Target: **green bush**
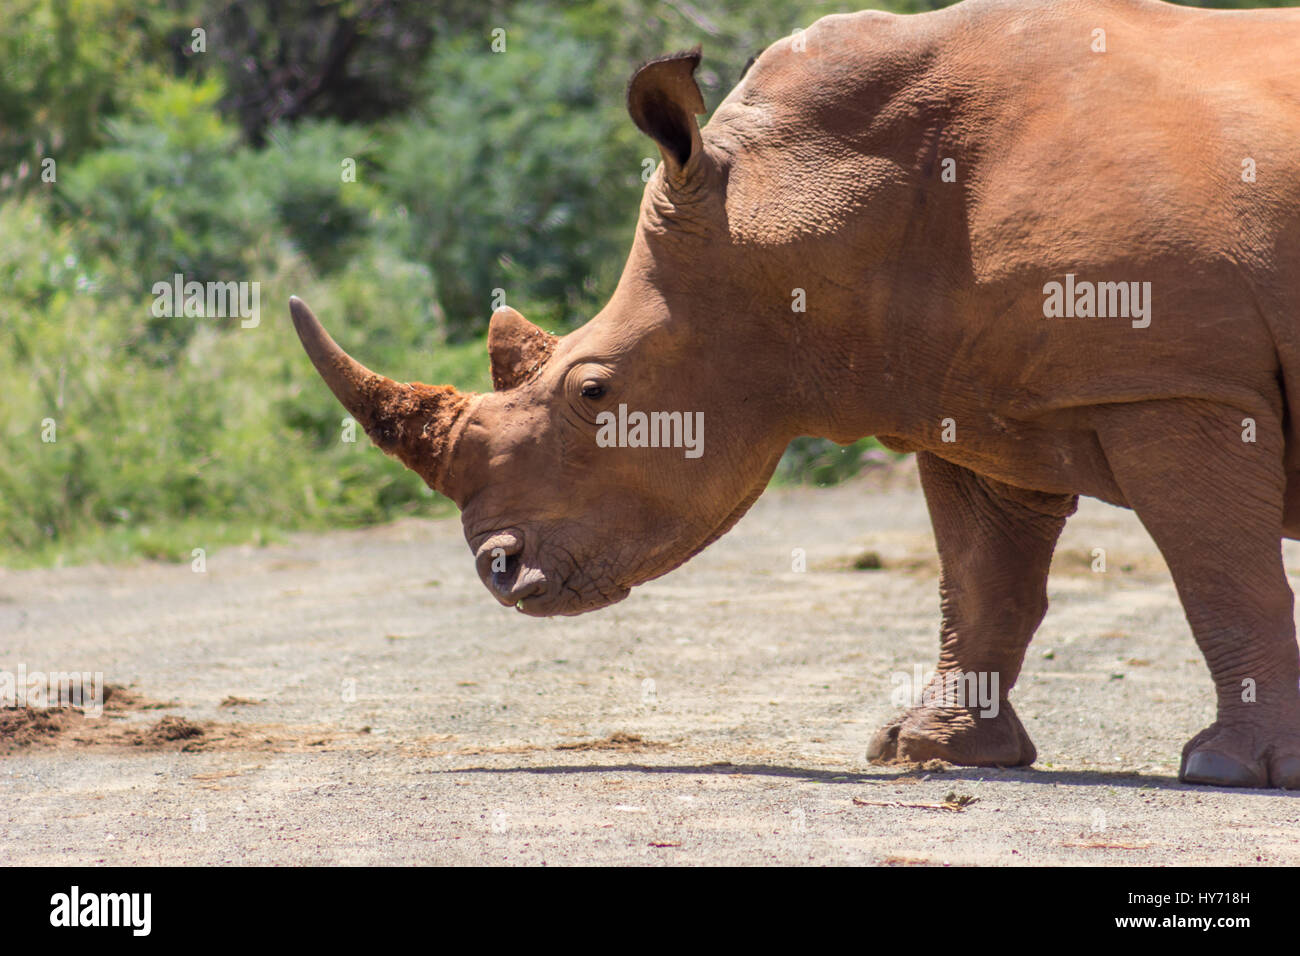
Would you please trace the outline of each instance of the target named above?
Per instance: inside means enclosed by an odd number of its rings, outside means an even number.
[[[132,0],[9,0],[0,16],[0,195],[9,190],[41,189],[46,183],[41,177],[43,159],[54,159],[57,168],[103,143],[103,119],[113,114],[122,102],[157,79],[157,65],[141,63],[141,53],[150,43],[148,11]]]
[[[265,195],[245,180],[238,160],[239,134],[214,108],[222,93],[218,83],[169,80],[137,97],[129,114],[106,121],[111,144],[75,164],[62,179],[59,192],[79,224],[79,235],[98,251],[112,254],[124,273],[168,279],[175,271],[211,279],[248,270],[255,260],[250,254],[258,238],[270,231],[271,219]]]
[[[580,41],[565,25],[534,17],[513,21],[506,37],[507,54],[492,53],[487,36],[467,36],[441,47],[427,79],[431,90],[424,110],[395,128],[384,149],[384,186],[411,218],[411,256],[427,263],[438,278],[442,306],[454,334],[481,333],[491,312],[494,288],[504,290],[507,301],[544,326],[553,327],[590,316],[612,290],[630,241],[642,186],[639,137],[623,110],[621,96],[602,95],[600,46]]]
[[[371,161],[376,149],[374,134],[362,127],[350,127],[329,121],[313,121],[294,126],[281,126],[269,131],[267,149],[241,154],[237,174],[249,190],[267,205],[278,223],[317,271],[325,273],[341,269],[363,248],[379,216],[381,196],[372,184],[374,167]]]
[[[773,477],[774,482],[788,484],[810,484],[822,487],[839,483],[856,475],[872,461],[885,461],[891,457],[874,438],[866,438],[841,446],[827,439],[800,437],[791,442],[783,456]]]
[[[261,323],[245,330],[237,319],[153,319],[148,298],[124,294],[102,277],[113,266],[81,260],[72,228],[55,224],[38,199],[0,205],[0,379],[20,384],[6,394],[0,465],[0,561],[14,566],[67,557],[143,554],[187,560],[191,549],[231,540],[259,540],[263,529],[357,525],[409,513],[443,513],[449,508],[410,473],[372,448],[362,432],[354,444],[342,441],[344,413],[314,375],[286,316],[289,294],[304,294],[362,359],[395,377],[447,381],[469,388],[487,388],[486,353],[481,340],[443,348],[437,322],[407,322],[431,301],[427,269],[377,255],[334,280],[310,278],[307,264],[288,251],[261,275]],[[164,364],[153,349],[140,349],[143,328],[158,321],[186,329],[163,337],[172,343]]]

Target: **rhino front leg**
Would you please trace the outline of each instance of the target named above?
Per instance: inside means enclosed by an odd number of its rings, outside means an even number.
[[[1167,402],[1117,409],[1099,437],[1116,482],[1161,551],[1169,567],[1193,634],[1208,664],[1217,694],[1217,720],[1184,746],[1179,777],[1188,782],[1228,786],[1300,788],[1300,663],[1293,616],[1293,597],[1282,562],[1281,541],[1285,487],[1280,425],[1272,414],[1255,413],[1256,441],[1243,441],[1242,410],[1205,404]]]
[[[951,697],[922,697],[940,704],[914,707],[876,733],[867,751],[869,759],[919,761],[936,758],[959,764],[981,766],[1014,766],[1032,764],[1037,752],[1006,696],[1019,675],[1025,651],[1047,608],[1046,583],[1054,547],[1067,518],[1077,508],[1077,496],[1025,492],[988,479],[922,451],[917,460],[941,562],[940,588],[943,618],[939,664],[927,694],[936,695],[958,675],[985,675],[990,684],[996,674],[998,701],[996,716],[981,716],[980,706],[960,706]]]

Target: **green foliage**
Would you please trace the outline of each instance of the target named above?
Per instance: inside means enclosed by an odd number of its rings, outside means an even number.
[[[270,131],[268,149],[245,155],[239,173],[247,189],[258,196],[318,272],[331,272],[343,267],[366,247],[381,199],[369,181],[373,171],[371,160],[377,150],[373,135],[362,127],[350,127],[331,121],[308,121],[296,126],[282,126]]]
[[[613,267],[627,244],[641,189],[639,147],[618,99],[600,97],[600,48],[577,40],[563,25],[527,19],[507,32],[507,53],[492,54],[485,36],[468,36],[442,47],[429,76],[430,93],[425,108],[396,129],[386,146],[385,185],[411,217],[412,254],[429,264],[439,279],[441,300],[451,326],[459,333],[484,331],[495,288],[504,290],[509,302],[549,327],[591,314],[618,274]],[[593,268],[604,265],[603,284],[593,276]]]
[[[263,147],[273,127],[313,119],[333,119],[349,124],[368,123],[409,108],[417,94],[421,69],[436,35],[454,24],[456,29],[472,31],[492,9],[480,0],[441,0],[435,5],[423,0],[169,0],[180,12],[170,36],[175,68],[186,76],[219,77],[225,90],[221,109],[240,127],[249,142]],[[202,52],[195,52],[194,26],[203,27]]]
[[[140,326],[151,320],[148,297],[125,296],[96,281],[97,270],[78,259],[72,230],[51,223],[35,200],[0,205],[0,281],[7,291],[0,301],[0,378],[25,384],[6,397],[0,464],[0,557],[9,565],[87,554],[86,540],[111,555],[129,550],[187,561],[190,548],[247,538],[253,529],[354,525],[411,513],[439,513],[450,507],[433,497],[414,475],[375,452],[362,432],[355,443],[342,441],[344,414],[327,390],[320,388],[283,313],[290,290],[308,295],[364,359],[406,378],[435,377],[471,388],[486,388],[486,365],[482,342],[439,348],[436,326],[392,325],[384,335],[359,336],[356,303],[382,303],[396,288],[399,301],[410,304],[427,294],[428,273],[407,263],[375,260],[373,268],[345,274],[335,283],[306,280],[304,262],[291,255],[273,265],[262,282],[263,316],[257,328],[241,329],[238,319],[162,320],[195,327],[165,366],[135,356]]]
[[[205,278],[246,273],[255,263],[248,254],[272,223],[264,198],[248,188],[239,173],[237,131],[214,109],[221,92],[218,83],[168,80],[139,96],[129,112],[106,122],[111,144],[70,167],[62,178],[59,192],[85,246],[115,259],[129,288],[143,289],[178,272]]]
[[[808,437],[794,439],[788,447],[773,477],[773,482],[781,484],[810,484],[822,487],[836,484],[852,477],[873,461],[881,462],[893,457],[873,438],[865,438],[843,446],[828,440]]]
[[[7,190],[31,188],[39,185],[42,159],[53,158],[58,163],[70,161],[101,142],[101,122],[132,92],[156,76],[135,63],[147,37],[141,29],[142,16],[130,0],[9,0],[0,16],[0,196]]]

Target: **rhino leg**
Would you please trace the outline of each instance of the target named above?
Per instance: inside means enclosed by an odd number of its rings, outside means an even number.
[[[1167,403],[1116,409],[1109,427],[1097,430],[1115,480],[1160,549],[1170,569],[1193,634],[1207,662],[1217,693],[1217,719],[1184,747],[1179,776],[1186,782],[1229,786],[1300,788],[1300,663],[1293,614],[1293,598],[1284,569],[1280,544],[1285,490],[1281,425],[1267,409],[1256,412],[1256,442],[1243,441],[1242,410],[1200,403]]]
[[[939,664],[929,692],[941,681],[957,674],[997,675],[998,705],[996,715],[982,716],[980,706],[951,706],[939,696],[941,706],[915,706],[876,733],[866,754],[873,760],[921,761],[936,758],[959,764],[983,766],[1018,766],[1032,763],[1037,752],[1006,696],[1019,675],[1025,651],[1047,608],[1046,582],[1054,547],[1067,518],[1076,509],[1077,496],[1028,492],[1001,484],[922,451],[917,459],[941,562],[940,588],[943,618]]]

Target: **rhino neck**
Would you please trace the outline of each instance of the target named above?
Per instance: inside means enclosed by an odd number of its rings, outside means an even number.
[[[936,17],[903,17],[872,12],[823,20],[801,37],[802,49],[785,39],[764,53],[705,128],[705,140],[729,156],[727,218],[731,241],[764,258],[774,279],[762,296],[784,309],[798,432],[846,442],[870,435],[923,436],[946,415],[962,415],[965,399],[951,377],[959,374],[964,322],[975,285],[966,194],[980,159],[978,108],[960,78],[948,76],[944,20]],[[790,289],[805,290],[805,311],[790,313]],[[961,157],[954,173],[944,160]]]

